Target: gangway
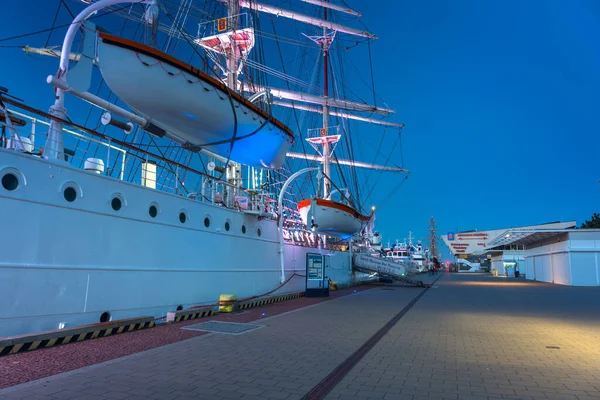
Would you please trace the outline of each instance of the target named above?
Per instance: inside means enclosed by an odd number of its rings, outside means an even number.
[[[380,276],[419,287],[430,287],[430,285],[426,284],[419,280],[410,277],[410,273],[404,264],[384,259],[385,258],[377,258],[369,254],[359,253],[353,254],[353,270],[365,273],[376,273]]]

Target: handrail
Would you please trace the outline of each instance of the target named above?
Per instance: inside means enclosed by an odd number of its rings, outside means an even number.
[[[0,93],[0,101],[7,103],[45,118],[54,120],[68,126],[72,127],[96,137],[111,142],[120,146],[140,153],[150,157],[178,167],[182,169],[205,177],[209,179],[238,189],[249,194],[247,189],[229,184],[228,182],[178,162],[135,146],[131,144],[101,133],[89,128],[61,118],[52,115],[43,111],[14,100],[3,96]]]
[[[117,150],[122,156],[122,165],[119,175],[119,179],[123,180],[126,172],[126,156],[137,159],[152,159],[164,162],[172,167],[160,165],[160,168],[175,175],[176,184],[179,173],[174,172],[176,166],[178,171],[188,171],[195,175],[198,187],[202,184],[202,200],[215,204],[221,204],[228,208],[237,209],[242,212],[253,211],[258,211],[261,217],[274,217],[276,205],[268,203],[269,196],[275,202],[276,194],[251,190],[238,185],[197,170],[191,167],[178,162],[137,147],[131,144],[42,111],[17,101],[3,97],[0,93],[0,100],[33,115],[28,115],[11,108],[10,113],[29,120],[32,128],[31,135],[32,143],[35,138],[35,127],[39,123],[49,126],[52,124],[40,118],[46,118],[62,124],[62,130],[82,140],[93,142],[111,149]],[[154,171],[155,178],[141,177],[144,182],[150,182],[162,187],[149,186],[162,191],[170,191],[172,179]],[[238,196],[247,198],[248,207],[245,206],[246,202],[238,202]],[[191,191],[188,197],[192,195],[199,197],[200,193]],[[137,155],[124,149],[132,150],[139,153]],[[177,183],[174,190],[177,194]],[[208,190],[204,190],[208,186],[212,187]],[[158,175],[164,178],[159,180]],[[74,129],[66,129],[67,126]],[[142,186],[148,186],[143,182]],[[46,142],[51,139],[47,137]]]

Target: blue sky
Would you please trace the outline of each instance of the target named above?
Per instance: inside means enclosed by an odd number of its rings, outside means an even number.
[[[377,226],[386,240],[403,239],[411,229],[417,238],[426,238],[429,217],[435,216],[439,235],[451,231],[473,229],[493,229],[562,220],[584,220],[600,209],[600,169],[596,157],[600,150],[598,119],[600,107],[600,3],[594,0],[494,1],[467,0],[373,1],[368,5],[356,0],[346,2],[363,13],[362,22],[380,38],[372,43],[375,88],[379,97],[398,112],[395,120],[407,124],[402,137],[405,166],[413,172],[400,190],[378,210]],[[13,94],[26,98],[45,110],[52,103],[52,91],[44,82],[45,77],[57,69],[57,59],[27,56],[19,49],[0,47],[0,86],[8,86]],[[4,6],[0,34],[1,39],[51,26],[57,2],[33,0],[26,3],[12,2]],[[381,203],[399,178],[386,175],[374,191],[373,204]],[[1,42],[0,46],[25,45],[43,46],[48,34],[41,35]],[[355,58],[363,79],[370,81],[367,60]],[[50,44],[61,44],[61,33],[51,36]],[[81,5],[70,0],[66,3],[74,10],[81,10]],[[365,150],[365,161],[372,161],[373,153]],[[58,21],[65,23],[68,17],[63,10]],[[362,97],[369,100],[370,92],[363,89]],[[362,127],[359,133],[376,134]]]

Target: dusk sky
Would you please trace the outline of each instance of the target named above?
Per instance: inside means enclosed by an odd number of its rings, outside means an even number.
[[[406,183],[378,212],[377,226],[386,240],[404,239],[411,229],[417,238],[425,239],[430,216],[435,217],[439,235],[452,231],[494,229],[556,221],[576,220],[578,225],[600,209],[599,119],[600,113],[600,4],[597,0],[486,1],[478,0],[359,1],[346,1],[349,6],[362,12],[361,21],[380,38],[372,43],[375,90],[397,113],[395,119],[406,124],[403,135],[404,165],[412,171]],[[52,101],[52,90],[43,80],[57,69],[58,59],[27,56],[19,49],[4,46],[32,45],[44,46],[48,37],[47,33],[0,43],[0,86],[10,87],[12,93],[46,110]],[[3,5],[0,39],[50,27],[58,2],[36,0],[25,2],[9,2]],[[373,199],[381,201],[397,183],[383,182]],[[51,37],[50,45],[60,45],[61,34]],[[67,0],[73,10],[82,10],[81,4]],[[60,14],[63,24],[68,15]]]

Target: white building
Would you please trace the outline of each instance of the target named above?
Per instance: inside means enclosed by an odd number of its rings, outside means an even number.
[[[513,228],[507,228],[492,230],[460,232],[456,233],[450,232],[446,235],[442,235],[441,238],[448,247],[453,256],[455,256],[459,272],[477,272],[481,271],[480,264],[477,259],[486,258],[491,259],[491,270],[497,269],[499,275],[506,275],[507,271],[512,276],[514,276],[514,268],[521,274],[525,274],[524,265],[524,246],[517,244],[498,245],[493,247],[489,244],[504,236],[508,229],[526,230],[539,229],[550,229],[562,231],[576,227],[576,221],[569,221],[567,222],[557,222]]]
[[[573,286],[600,286],[600,229],[525,229],[521,228],[508,230],[489,242],[486,251],[490,252],[499,251],[508,247],[523,247],[522,254],[525,266],[521,266],[520,271],[525,274],[527,279]]]
[[[491,256],[491,269],[497,271],[498,276],[514,276],[514,272],[517,271],[519,275],[525,275],[525,263],[524,250],[515,246],[511,249],[501,250],[493,252],[488,252]]]

